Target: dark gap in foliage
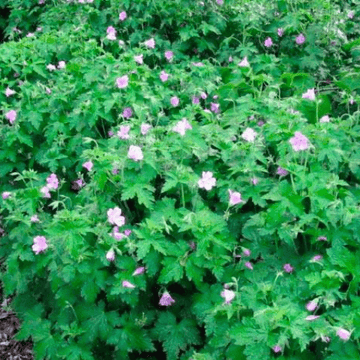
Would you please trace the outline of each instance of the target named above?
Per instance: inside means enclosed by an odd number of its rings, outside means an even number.
[[[6,41],[5,36],[5,29],[7,26],[7,22],[11,12],[10,8],[6,6],[4,7],[0,5],[0,43],[2,43]]]

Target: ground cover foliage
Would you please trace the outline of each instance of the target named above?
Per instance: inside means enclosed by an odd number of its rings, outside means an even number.
[[[130,359],[255,360],[279,359],[356,360],[359,356],[360,318],[359,274],[360,238],[359,62],[360,52],[360,1],[301,0],[123,1],[2,0],[0,59],[0,192],[2,281],[5,297],[13,296],[10,306],[20,319],[21,327],[16,339],[34,341],[34,359],[67,360]]]

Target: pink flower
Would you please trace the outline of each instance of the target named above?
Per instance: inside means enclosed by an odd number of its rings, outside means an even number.
[[[129,79],[127,75],[125,75],[116,79],[116,83],[118,88],[125,88],[129,85],[128,84]]]
[[[316,239],[319,241],[327,241],[327,237],[323,236],[320,236]]]
[[[201,98],[205,100],[207,98],[207,94],[205,92],[201,92],[200,97],[201,95]]]
[[[130,229],[126,229],[124,232],[125,236],[129,236],[132,232]]]
[[[122,226],[125,224],[125,217],[121,215],[122,211],[119,207],[115,207],[114,209],[110,208],[107,212],[108,220],[110,224],[113,224],[121,227]]]
[[[38,215],[33,215],[30,220],[32,222],[39,222],[40,221],[38,217]]]
[[[321,316],[315,315],[310,315],[306,317],[305,320],[310,321],[316,320],[316,319],[320,317]]]
[[[251,251],[248,249],[243,249],[243,252],[244,256],[250,256],[251,255]]]
[[[85,162],[82,166],[88,170],[89,171],[91,171],[92,167],[93,169],[93,165],[92,161],[89,161]]]
[[[46,87],[46,90],[45,90],[47,94],[51,94],[52,92],[50,88]]]
[[[67,66],[66,65],[65,61],[59,61],[57,68],[59,69],[63,69]]]
[[[164,292],[161,298],[160,297],[159,305],[164,306],[169,306],[176,302],[175,301],[168,292]]]
[[[251,180],[253,185],[257,185],[257,184],[259,180],[256,178],[252,178]]]
[[[215,113],[219,113],[219,107],[220,105],[215,103],[211,103],[211,111]]]
[[[132,275],[134,276],[142,274],[145,272],[145,267],[138,267],[134,272]]]
[[[251,270],[253,270],[253,266],[252,266],[251,262],[246,262],[244,265]]]
[[[127,17],[127,13],[124,11],[122,11],[119,15],[119,19],[120,21],[124,21]]]
[[[122,115],[123,115],[123,117],[127,119],[131,117],[132,115],[132,109],[130,107],[126,107],[128,108],[125,108]]]
[[[188,122],[186,118],[184,118],[176,124],[172,129],[173,131],[178,133],[182,136],[184,136],[186,131],[192,129],[192,127],[189,122]]]
[[[118,43],[120,47],[124,46],[125,44],[126,43],[122,40],[118,40],[120,41]]]
[[[106,259],[109,261],[114,261],[115,259],[115,251],[112,249],[111,249],[107,252],[106,257]]]
[[[172,60],[174,55],[173,52],[168,50],[168,51],[165,52],[165,58],[169,61],[171,61]]]
[[[46,67],[49,71],[53,71],[56,70],[56,66],[51,64],[47,65]]]
[[[348,18],[351,19],[353,19],[354,15],[354,11],[350,11],[348,14]]]
[[[289,141],[291,144],[294,151],[298,151],[305,150],[309,148],[309,142],[308,138],[301,133],[299,132],[295,132],[295,136],[290,139]]]
[[[154,49],[155,47],[155,40],[152,38],[146,41],[145,42],[144,44],[149,48],[150,48]]]
[[[283,267],[283,269],[286,271],[284,272],[290,273],[295,269],[289,264],[285,264]]]
[[[244,57],[242,61],[238,64],[238,66],[243,67],[249,67],[250,65],[247,59],[247,57]]]
[[[243,202],[241,198],[241,194],[238,192],[233,192],[233,191],[229,189],[229,195],[230,199],[229,201],[230,205],[236,205],[242,202]]]
[[[165,71],[161,71],[160,76],[159,76],[162,81],[164,82],[168,80],[169,74],[168,75]]]
[[[135,61],[139,64],[143,64],[143,54],[139,55],[135,55],[134,57]]]
[[[213,173],[209,171],[207,172],[202,172],[202,177],[198,182],[199,188],[202,188],[208,190],[208,191],[212,189],[216,184],[216,180],[217,179],[213,178]]]
[[[199,104],[200,100],[199,97],[193,96],[192,101],[193,104]]]
[[[125,280],[122,282],[122,286],[126,288],[135,288],[135,285],[134,285],[128,281]]]
[[[118,226],[114,226],[113,230],[114,231],[110,234],[109,235],[114,237],[116,240],[121,241],[125,236],[124,234],[118,231],[119,230]]]
[[[221,292],[220,296],[221,295],[225,300],[225,304],[230,304],[230,303],[235,297],[235,292],[231,290],[225,289]]]
[[[307,92],[303,93],[302,96],[303,99],[315,100],[315,90],[313,87],[312,89],[308,89]]]
[[[11,110],[5,114],[6,119],[11,123],[9,124],[13,124],[15,122],[17,115],[16,111],[15,110]]]
[[[322,335],[321,334],[321,339],[322,341],[327,343],[330,342],[330,337]]]
[[[116,34],[117,32],[114,27],[110,26],[107,29],[107,39],[112,40],[116,40]]]
[[[319,261],[324,257],[321,255],[315,255],[312,259],[312,261]]]
[[[271,47],[273,44],[272,39],[269,37],[265,40],[264,45],[267,47]]]
[[[118,137],[121,139],[129,139],[130,137],[128,133],[129,133],[130,127],[129,125],[122,125],[121,124],[120,129],[117,133]]]
[[[317,307],[317,301],[313,301],[315,300],[308,302],[306,305],[306,309],[309,311],[314,311]]]
[[[354,99],[350,99],[349,101],[350,105],[353,105],[355,103]]]
[[[216,0],[217,4],[219,5],[223,5],[224,1],[222,0]]]
[[[277,31],[279,37],[282,37],[284,33],[284,32],[283,28],[278,28]]]
[[[326,122],[330,122],[330,119],[328,115],[324,115],[326,116],[321,117],[319,121],[319,122],[323,123]]]
[[[303,34],[301,34],[297,36],[296,39],[296,43],[299,44],[299,45],[304,43],[305,42],[305,38]]]
[[[45,186],[40,189],[40,190],[43,195],[44,198],[51,198],[51,196],[49,188],[46,186]]]
[[[7,88],[5,92],[6,97],[8,97],[14,95],[16,92],[8,87]]]
[[[47,187],[50,189],[57,189],[59,185],[59,181],[56,175],[56,174],[53,173],[46,179],[47,183]]]
[[[31,249],[36,253],[34,254],[38,254],[46,249],[48,246],[46,242],[46,238],[43,236],[37,236],[33,239],[34,243]]]
[[[175,96],[170,99],[171,105],[174,105],[172,106],[177,107],[179,104],[179,98]]]
[[[141,148],[137,146],[131,145],[128,152],[128,158],[129,158],[135,161],[138,161],[143,159],[143,154]]]
[[[149,130],[150,130],[152,126],[151,125],[146,123],[142,123],[141,126],[141,133],[142,135],[146,135]]]
[[[5,199],[9,198],[9,197],[11,194],[11,192],[4,192],[2,193],[2,197],[5,201]]]
[[[233,62],[233,60],[232,56],[229,56],[228,62],[231,62],[229,63]]]
[[[205,65],[201,62],[193,62],[192,65],[196,67],[202,67]]]
[[[277,172],[278,175],[282,176],[286,176],[288,173],[288,171],[280,167],[278,167]]]
[[[277,345],[272,348],[275,353],[278,353],[282,351],[282,348],[278,345]]]
[[[255,138],[257,134],[252,128],[246,128],[246,129],[241,136],[243,139],[249,142],[254,142]]]
[[[340,339],[347,341],[350,338],[351,334],[350,332],[342,328],[341,328],[337,331],[336,335],[340,337]]]

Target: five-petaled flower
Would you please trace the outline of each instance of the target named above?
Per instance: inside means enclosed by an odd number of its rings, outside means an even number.
[[[34,254],[38,254],[43,251],[48,247],[46,240],[47,239],[43,236],[37,236],[33,239],[34,243],[32,246],[32,250],[36,253]]]
[[[131,145],[128,151],[128,158],[129,158],[135,161],[138,161],[143,159],[143,154],[141,148],[138,146]]]
[[[178,133],[182,136],[184,136],[186,131],[187,130],[191,130],[192,128],[192,127],[189,122],[188,122],[186,118],[184,118],[176,124],[172,129],[173,131]]]
[[[346,341],[350,339],[351,334],[350,332],[342,328],[341,328],[336,332],[338,333],[336,333],[339,338]]]
[[[289,264],[285,264],[283,267],[283,269],[286,271],[284,272],[290,273],[295,269]]]
[[[129,139],[130,137],[129,133],[130,129],[130,126],[128,125],[122,125],[121,124],[120,129],[117,133],[117,134],[120,139]]]
[[[141,55],[136,55],[134,56],[134,60],[139,64],[143,64],[143,54],[139,54]]]
[[[312,311],[316,310],[317,306],[317,301],[311,300],[313,301],[311,301],[306,304],[306,308],[308,311]]]
[[[122,11],[119,15],[119,19],[120,21],[124,21],[127,17],[127,13],[124,11]]]
[[[264,45],[267,47],[271,47],[273,44],[271,37],[269,37],[264,41]]]
[[[307,137],[305,136],[300,132],[295,132],[295,136],[290,139],[289,141],[291,144],[294,151],[298,151],[305,150],[309,148],[309,141]]]
[[[242,135],[241,136],[243,139],[249,142],[254,142],[255,138],[257,134],[252,128],[246,128]]]
[[[177,107],[179,104],[179,98],[176,96],[175,96],[171,98],[170,101],[172,106]]]
[[[312,89],[308,89],[305,93],[302,94],[302,98],[304,99],[315,100],[315,90],[313,87]]]
[[[89,171],[91,171],[92,167],[93,169],[93,165],[92,161],[89,161],[85,162],[82,166],[88,170]]]
[[[305,41],[305,36],[302,34],[301,34],[297,36],[296,39],[296,43],[299,44],[299,45],[304,43]]]
[[[12,110],[8,111],[5,115],[6,119],[11,123],[9,124],[13,124],[15,122],[17,115],[17,114],[15,110]]]
[[[165,52],[165,58],[169,61],[171,61],[172,60],[174,55],[172,51],[169,50]]]
[[[198,181],[198,185],[199,187],[209,191],[210,190],[216,185],[216,180],[213,176],[213,173],[209,171],[205,172],[202,172],[202,178]]]
[[[225,300],[225,304],[230,304],[230,303],[235,297],[235,292],[231,290],[225,289],[221,292],[220,296],[221,295]]]
[[[125,279],[122,283],[122,286],[126,288],[135,288],[135,285],[134,285],[128,281],[126,280]]]
[[[154,49],[155,47],[155,40],[152,38],[146,41],[145,42],[144,44],[149,48],[150,48]]]
[[[230,205],[236,205],[242,202],[243,202],[241,198],[241,194],[239,192],[235,192],[229,189],[229,197],[230,197],[229,201]]]
[[[250,65],[248,61],[247,57],[244,57],[242,61],[238,64],[238,66],[243,67],[249,67]]]
[[[127,75],[125,75],[116,79],[116,84],[118,88],[126,88],[128,85],[129,79]]]
[[[47,180],[47,187],[50,189],[57,189],[59,185],[59,181],[56,175],[57,174],[52,173],[46,180]]]
[[[161,71],[160,76],[159,76],[162,82],[164,82],[168,80],[169,74],[168,75],[165,71]]]
[[[141,133],[142,135],[146,135],[151,128],[152,127],[151,125],[146,123],[142,123],[141,126]]]
[[[108,219],[109,223],[112,224],[119,226],[123,226],[125,223],[125,217],[121,215],[122,211],[119,207],[114,207],[116,208],[112,208],[107,211]]]
[[[8,87],[7,88],[5,92],[6,97],[8,97],[14,95],[16,92]]]
[[[111,249],[107,252],[106,257],[106,259],[109,261],[114,261],[115,259],[115,251],[112,249]]]
[[[167,291],[166,292],[165,291],[160,299],[159,304],[159,305],[164,306],[171,306],[175,301]]]

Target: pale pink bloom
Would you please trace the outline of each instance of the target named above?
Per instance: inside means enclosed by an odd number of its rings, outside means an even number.
[[[87,0],[87,3],[93,3],[94,0]]]
[[[308,311],[312,311],[316,310],[317,306],[317,301],[311,301],[306,304],[306,308]]]
[[[145,267],[138,267],[134,272],[132,275],[134,276],[142,274],[145,272]]]
[[[38,217],[38,215],[33,215],[30,220],[32,222],[39,222],[40,221]]]
[[[210,113],[211,115],[211,111],[209,109],[205,108],[203,111],[207,113]]]
[[[202,171],[202,177],[198,182],[198,186],[209,191],[210,190],[216,185],[216,180],[213,176],[213,173],[209,171],[207,172]]]
[[[321,336],[322,341],[327,343],[330,342],[330,337],[322,335]]]
[[[46,186],[45,186],[40,189],[40,190],[43,195],[44,198],[50,198],[51,196],[49,188]]]
[[[321,255],[316,255],[311,259],[314,261],[319,261],[324,257]]]
[[[216,0],[217,4],[219,5],[223,5],[224,1],[225,0]]]
[[[262,126],[265,124],[264,121],[260,120],[261,121],[258,121],[257,125],[261,127]]]
[[[129,229],[128,229],[124,230],[125,237],[126,236],[128,236],[133,232]]]
[[[38,3],[38,4],[42,5],[40,4],[44,4],[45,0],[39,0]]]
[[[108,132],[108,136],[110,137],[114,136],[115,133],[111,130],[109,131]]]
[[[328,115],[324,115],[326,116],[321,117],[319,121],[322,123],[326,122],[330,122],[330,119]]]
[[[171,98],[170,101],[172,106],[177,107],[179,104],[179,98],[175,96]]]
[[[196,67],[202,67],[205,65],[201,62],[193,62],[192,65]]]
[[[46,238],[43,236],[37,236],[33,239],[34,243],[31,249],[36,253],[34,254],[38,254],[46,249],[48,246],[46,242]]]
[[[117,32],[114,27],[110,26],[107,29],[107,39],[112,40],[116,40],[116,34]]]
[[[278,175],[282,176],[286,176],[288,173],[288,171],[280,167],[278,167],[277,172]]]
[[[74,183],[76,183],[79,187],[80,188],[84,186],[85,184],[85,182],[81,179],[77,179],[79,180],[75,180]]]
[[[327,241],[327,237],[323,236],[320,236],[316,239],[319,241]]]
[[[7,88],[5,92],[6,97],[8,97],[14,95],[16,92],[8,87]]]
[[[252,128],[246,128],[246,129],[241,136],[243,139],[249,142],[254,142],[255,138],[257,134]]]
[[[48,178],[47,176],[46,182],[47,180],[47,184],[46,186],[50,189],[57,189],[59,185],[59,181],[56,175],[56,174],[52,173]]]
[[[122,125],[121,124],[120,129],[117,133],[118,137],[121,139],[128,139],[131,137],[129,136],[130,126],[128,125]]]
[[[115,259],[115,251],[112,249],[111,249],[107,252],[106,257],[106,259],[109,261],[114,261]]]
[[[155,47],[155,40],[152,38],[146,41],[145,42],[144,44],[149,48],[150,48],[154,49]]]
[[[128,158],[129,158],[135,161],[138,161],[143,159],[143,154],[141,148],[137,146],[131,145],[128,152]]]
[[[219,113],[219,108],[220,104],[215,103],[211,103],[211,111],[215,113]]]
[[[130,118],[132,115],[132,109],[129,107],[128,107],[124,109],[123,114],[122,114],[124,118]]]
[[[348,14],[348,18],[351,19],[353,19],[354,15],[354,11],[350,11]]]
[[[294,151],[298,151],[305,150],[309,148],[309,142],[308,138],[301,133],[299,132],[295,132],[295,136],[290,139],[289,141],[291,144]]]
[[[308,89],[307,92],[303,93],[302,96],[303,99],[315,100],[315,90],[313,87],[312,89]]]
[[[36,35],[34,33],[30,33],[30,32],[25,36],[28,37],[33,37]]]
[[[230,303],[235,297],[235,292],[231,290],[225,289],[220,293],[221,297],[225,299],[225,304],[230,304]]]
[[[265,40],[264,45],[267,47],[271,47],[273,44],[272,39],[269,37]]]
[[[249,67],[250,65],[247,59],[247,57],[244,57],[242,61],[238,64],[238,66],[243,67]]]
[[[119,169],[115,168],[112,169],[112,174],[116,175],[117,174],[119,173]]]
[[[59,61],[57,68],[59,69],[63,69],[67,66],[66,65],[65,61]]]
[[[305,38],[303,34],[301,34],[297,36],[296,39],[296,43],[299,44],[299,45],[304,43],[305,42]]]
[[[199,97],[193,96],[192,101],[193,104],[199,104],[200,100]]]
[[[176,302],[175,301],[168,292],[164,292],[161,298],[160,297],[159,305],[164,306],[169,306]]]
[[[253,185],[257,185],[257,184],[259,180],[256,178],[252,178],[251,180]]]
[[[85,162],[82,166],[88,170],[89,171],[91,171],[92,167],[93,169],[93,165],[92,161],[89,161]]]
[[[3,192],[2,195],[2,197],[4,200],[10,197],[11,193],[12,192]]]
[[[119,19],[120,21],[124,21],[127,17],[127,13],[124,11],[122,11],[119,15]]]
[[[228,61],[231,62],[233,62],[233,60],[232,56],[229,56],[229,57]]]
[[[243,249],[243,252],[244,256],[250,256],[251,255],[251,251],[248,249]]]
[[[113,231],[110,235],[113,236],[116,240],[121,241],[124,237],[125,239],[125,235],[123,233],[119,232],[119,230],[118,226],[114,226]]]
[[[284,32],[283,28],[278,28],[277,32],[279,37],[282,37],[284,33]]]
[[[284,272],[290,273],[295,269],[289,264],[285,264],[283,267],[283,269],[286,271]]]
[[[47,94],[51,94],[52,92],[50,88],[46,87],[46,90],[45,90]]]
[[[9,124],[13,124],[15,122],[17,115],[16,111],[15,110],[11,110],[5,114],[6,119],[11,123]]]
[[[46,67],[49,71],[53,71],[56,70],[56,66],[51,64],[47,65]]]
[[[315,320],[321,316],[318,315],[310,315],[306,317],[305,320],[310,321],[311,321]]]
[[[336,334],[343,340],[348,341],[351,335],[351,333],[350,332],[342,328],[340,328],[337,332]]]
[[[350,99],[349,101],[350,105],[353,105],[355,103],[354,99]]]
[[[201,98],[205,100],[207,98],[207,94],[205,92],[201,92],[200,97],[201,95]]]
[[[233,191],[229,189],[229,197],[230,197],[229,201],[230,205],[236,205],[242,202],[243,202],[241,198],[241,194],[238,192],[233,192]]]
[[[134,285],[128,281],[125,280],[122,282],[122,286],[126,288],[135,288],[135,285]]]
[[[134,57],[135,61],[139,64],[143,64],[143,54],[139,55],[135,55]]]
[[[188,122],[186,118],[184,118],[176,124],[172,129],[173,131],[178,133],[182,136],[184,136],[186,131],[187,130],[191,130],[192,128],[192,127],[189,122]]]
[[[125,224],[125,217],[121,215],[122,211],[119,207],[114,207],[116,208],[110,208],[107,212],[108,220],[110,224],[113,224],[121,227],[122,226]]]
[[[169,61],[171,61],[172,60],[174,55],[173,52],[168,50],[168,51],[165,52],[165,58]]]
[[[244,265],[251,270],[253,270],[253,266],[252,266],[251,262],[246,262]]]
[[[119,44],[120,47],[125,45],[125,42],[123,40],[119,40],[118,44]]]
[[[141,133],[142,135],[146,135],[148,132],[152,127],[151,125],[146,123],[142,123],[141,126]]]
[[[164,82],[168,80],[169,74],[168,75],[165,71],[161,71],[160,76],[159,76],[162,81]]]
[[[278,345],[276,345],[272,348],[275,353],[278,353],[282,351],[282,348]]]
[[[125,88],[129,85],[128,84],[129,79],[127,75],[125,75],[116,79],[116,83],[118,88]]]

